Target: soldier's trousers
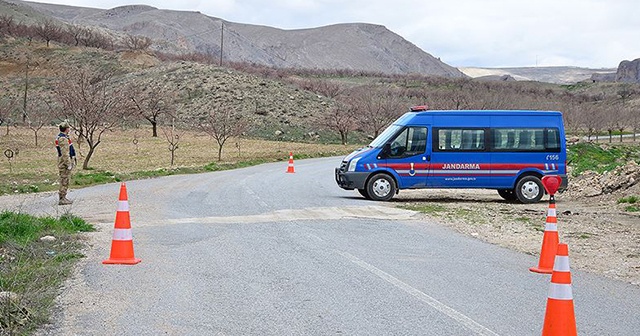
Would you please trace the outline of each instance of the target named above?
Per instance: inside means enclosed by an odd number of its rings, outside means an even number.
[[[59,199],[67,198],[66,197],[66,193],[67,195],[69,185],[71,172],[66,165],[60,164],[59,166],[58,164],[59,172],[59,179],[60,184],[59,189]]]

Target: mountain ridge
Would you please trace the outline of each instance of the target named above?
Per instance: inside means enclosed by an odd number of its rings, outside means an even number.
[[[198,52],[213,55],[221,55],[221,37],[224,33],[222,55],[224,60],[254,63],[276,67],[319,69],[343,69],[390,74],[417,74],[447,77],[467,77],[460,70],[446,64],[382,25],[363,23],[343,23],[320,27],[288,30],[273,27],[232,22],[195,11],[181,11],[160,9],[146,5],[128,5],[107,9],[88,8],[13,0],[5,1],[22,5],[68,23],[104,28],[121,33],[146,36],[154,40],[156,49],[163,52],[176,53]]]

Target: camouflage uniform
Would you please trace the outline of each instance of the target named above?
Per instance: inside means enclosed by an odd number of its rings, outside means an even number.
[[[59,205],[71,204],[73,202],[67,199],[66,197],[69,185],[70,175],[71,177],[71,171],[75,165],[76,160],[75,155],[75,151],[71,139],[67,133],[61,131],[55,139],[55,143],[58,155],[58,166],[60,179],[59,196]],[[60,124],[60,129],[64,128],[69,129],[69,125],[65,123]]]

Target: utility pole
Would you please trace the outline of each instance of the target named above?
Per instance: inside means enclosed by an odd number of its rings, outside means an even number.
[[[219,66],[222,66],[223,53],[223,49],[224,43],[223,44],[224,38],[224,23],[225,22],[221,21],[221,34],[220,49],[220,53]]]
[[[29,79],[28,75],[29,71],[30,56],[28,54],[26,59],[25,76],[25,83],[23,101],[23,113],[22,118],[24,123],[26,122],[27,114],[27,99],[29,84]]]

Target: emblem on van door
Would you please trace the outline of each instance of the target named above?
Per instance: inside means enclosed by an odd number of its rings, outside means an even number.
[[[410,163],[410,167],[409,174],[411,176],[415,176],[416,172],[414,168],[414,163]]]

